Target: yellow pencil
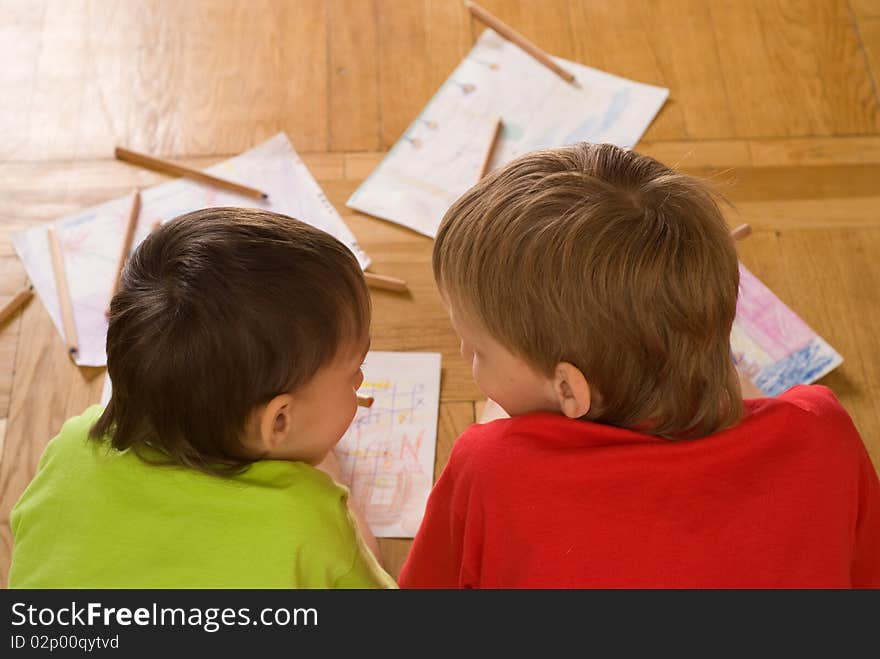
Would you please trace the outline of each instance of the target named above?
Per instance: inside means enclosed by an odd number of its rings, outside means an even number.
[[[735,241],[741,240],[749,236],[752,231],[750,225],[746,223],[744,223],[735,228],[731,231],[731,235]]]
[[[497,142],[500,135],[503,124],[501,118],[497,118],[493,128],[493,132],[482,161],[479,173],[478,180],[480,180],[488,173]]]
[[[115,158],[159,172],[188,178],[224,189],[259,200],[264,200],[268,198],[267,194],[259,190],[212,175],[190,167],[130,150],[126,148],[116,146],[115,151]]]
[[[136,190],[133,195],[130,209],[129,216],[116,266],[114,281],[110,297],[112,298],[118,292],[122,271],[131,249],[136,228],[138,221],[141,203],[140,191]]]
[[[71,358],[75,358],[78,353],[78,341],[68,281],[65,271],[64,260],[60,242],[57,236],[54,226],[50,225],[47,231],[56,285],[58,293],[66,344]]]
[[[465,5],[472,15],[499,34],[516,45],[570,84],[575,82],[575,76],[560,66],[545,52],[489,12],[473,2],[467,1]]]
[[[18,291],[4,307],[0,311],[0,326],[4,323],[33,296],[33,286],[31,285]]]
[[[404,280],[368,272],[364,272],[365,281],[370,287],[398,292],[405,292],[409,290],[407,284]]]

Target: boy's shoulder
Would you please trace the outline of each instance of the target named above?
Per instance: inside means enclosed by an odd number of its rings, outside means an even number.
[[[612,446],[656,444],[662,447],[678,444],[662,438],[623,428],[568,418],[558,414],[538,413],[470,425],[458,438],[450,456],[450,464],[456,473],[482,473],[485,466],[494,471],[500,466],[530,452],[539,451],[601,448]],[[776,397],[747,401],[747,415],[738,425],[719,434],[729,441],[735,441],[738,436],[752,436],[768,434],[787,434],[790,440],[808,450],[807,444],[814,443],[824,451],[840,453],[860,452],[864,450],[860,437],[848,413],[830,389],[821,385],[799,385]],[[698,442],[711,441],[711,437],[692,441]]]
[[[484,472],[483,466],[489,466],[493,472],[505,464],[514,463],[524,455],[544,446],[569,443],[574,433],[592,435],[591,430],[596,429],[601,433],[603,427],[596,424],[570,419],[559,414],[545,413],[533,413],[520,416],[498,419],[484,423],[475,423],[466,428],[456,441],[450,455],[449,464],[454,472]]]

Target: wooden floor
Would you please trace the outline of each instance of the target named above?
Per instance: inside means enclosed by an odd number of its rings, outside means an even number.
[[[439,471],[457,434],[474,419],[474,404],[479,398],[435,290],[430,271],[431,241],[397,226],[351,212],[343,204],[472,45],[482,27],[470,19],[460,0],[222,0],[218,1],[156,0],[0,0],[0,304],[27,280],[10,242],[10,234],[164,179],[111,160],[115,144],[207,165],[285,130],[375,263],[375,270],[407,279],[413,289],[410,298],[374,291],[373,348],[381,350],[441,350],[444,359],[437,467]],[[741,245],[742,261],[844,356],[845,363],[825,379],[852,414],[877,467],[880,460],[880,0],[483,0],[483,5],[549,51],[610,72],[670,88],[670,98],[637,149],[685,170],[715,177],[737,207],[729,222],[750,222],[756,233]],[[5,584],[11,546],[8,513],[31,477],[44,445],[66,418],[98,400],[104,370],[74,368],[38,298],[0,329],[0,584]],[[396,575],[409,541],[382,542],[390,571]]]

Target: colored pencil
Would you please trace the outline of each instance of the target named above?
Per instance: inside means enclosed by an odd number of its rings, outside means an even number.
[[[138,220],[140,211],[141,201],[140,191],[136,190],[132,196],[132,198],[129,216],[116,266],[114,281],[111,293],[111,299],[118,292],[122,271],[131,249]]]
[[[190,167],[130,150],[126,148],[117,146],[115,150],[115,157],[120,160],[166,174],[184,177],[250,197],[259,200],[264,200],[268,198],[267,194],[259,190],[212,175]]]
[[[33,296],[33,287],[32,285],[18,291],[4,307],[0,311],[0,326],[4,323]]]
[[[575,83],[575,76],[560,66],[545,52],[489,12],[473,2],[469,1],[464,3],[473,16],[505,38],[516,45],[567,82]]]
[[[750,235],[752,231],[749,224],[744,223],[738,226],[731,231],[731,235],[735,241],[744,239]]]
[[[374,397],[364,397],[358,395],[357,398],[358,406],[364,407],[368,408],[372,406],[374,402]]]
[[[493,128],[493,132],[482,161],[479,173],[478,180],[480,180],[488,173],[492,159],[503,124],[501,118],[497,118]]]
[[[65,271],[64,262],[61,245],[54,227],[50,225],[47,231],[52,261],[53,270],[61,309],[62,320],[68,352],[72,359],[78,354],[78,341],[68,281]]]
[[[408,291],[407,283],[403,280],[391,277],[376,274],[368,272],[364,272],[365,281],[370,287],[398,292],[404,292]]]

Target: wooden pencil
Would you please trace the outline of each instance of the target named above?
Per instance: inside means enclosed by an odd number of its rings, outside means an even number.
[[[745,223],[738,226],[731,231],[731,235],[735,241],[741,240],[749,236],[752,231],[750,225]]]
[[[20,308],[33,296],[33,286],[31,285],[18,291],[4,307],[0,311],[0,326],[4,323]]]
[[[492,136],[489,142],[480,167],[478,179],[479,181],[488,173],[492,159],[503,124],[500,117],[496,119],[496,120],[493,130]]]
[[[368,272],[364,272],[365,281],[370,287],[398,292],[405,292],[409,290],[407,284],[404,280]]]
[[[575,76],[557,64],[549,55],[519,33],[514,30],[492,14],[475,3],[468,0],[464,3],[473,16],[505,38],[516,45],[567,82],[575,83]]]
[[[357,398],[358,406],[370,408],[374,402],[374,397],[366,397],[358,395]]]
[[[110,297],[112,298],[118,292],[122,271],[131,249],[139,217],[141,202],[140,191],[136,190],[132,196],[131,206],[119,255],[118,256],[113,285]]]
[[[264,200],[268,198],[267,194],[259,190],[212,175],[190,167],[130,150],[126,148],[116,146],[115,151],[115,157],[120,160],[162,173],[189,178],[204,183],[259,200]]]
[[[61,246],[54,227],[50,225],[47,231],[52,261],[53,270],[61,309],[62,320],[68,352],[72,359],[78,354],[78,340],[73,312],[72,303],[69,287],[64,265],[64,261]]]

